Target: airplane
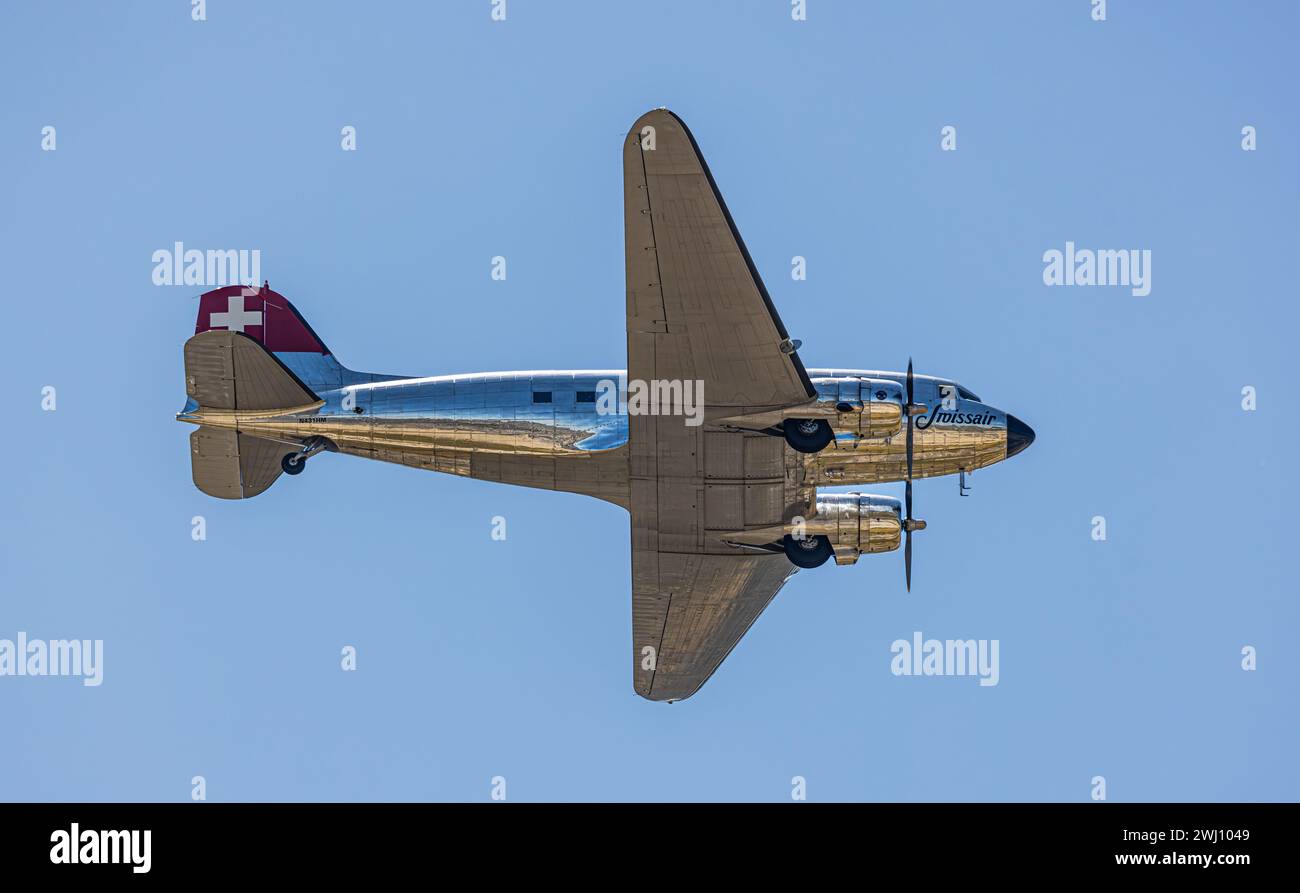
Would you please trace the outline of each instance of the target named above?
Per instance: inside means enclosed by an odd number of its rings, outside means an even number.
[[[585,494],[622,506],[631,514],[633,689],[646,700],[675,702],[692,696],[711,676],[793,572],[834,559],[839,566],[904,546],[907,588],[911,582],[912,533],[926,528],[913,514],[912,480],[958,473],[963,496],[966,474],[1015,456],[1036,438],[1030,426],[950,379],[904,372],[805,367],[739,234],[693,135],[674,112],[658,108],[637,119],[623,142],[627,369],[523,371],[418,377],[357,372],[342,365],[291,302],[269,287],[226,286],[201,294],[195,333],[184,345],[187,403],[176,419],[198,426],[190,436],[193,482],[204,494],[227,499],[251,498],[267,489],[281,474],[297,475],[319,453],[334,452],[496,482]],[[905,500],[862,493],[818,493],[819,487],[905,481]]]

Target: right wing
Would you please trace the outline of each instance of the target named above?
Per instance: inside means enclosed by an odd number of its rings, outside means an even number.
[[[782,554],[692,554],[660,553],[634,556],[633,591],[634,688],[639,695],[651,700],[673,702],[693,695],[715,671],[789,577],[797,571]]]

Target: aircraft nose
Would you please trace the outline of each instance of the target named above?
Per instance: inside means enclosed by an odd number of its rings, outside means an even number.
[[[1022,451],[1030,445],[1035,440],[1035,431],[1018,418],[1008,413],[1006,417],[1007,437],[1006,454],[1008,458]]]

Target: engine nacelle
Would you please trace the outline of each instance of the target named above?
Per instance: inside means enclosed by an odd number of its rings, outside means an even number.
[[[854,564],[860,555],[893,551],[900,547],[902,536],[902,505],[900,500],[891,497],[856,493],[818,494],[816,501],[817,514],[806,522],[806,535],[823,535],[830,540],[837,564]]]
[[[853,377],[815,379],[814,384],[819,394],[818,404],[833,409],[831,424],[836,431],[849,433],[861,438],[889,437],[899,433],[903,425],[905,396],[902,386],[895,381]]]
[[[745,529],[718,534],[719,540],[735,546],[745,546],[771,552],[783,549],[792,562],[801,567],[816,567],[831,556],[825,552],[824,538],[838,564],[854,564],[860,555],[893,551],[900,547],[904,527],[901,501],[892,497],[855,493],[826,493],[817,495],[815,513],[810,517],[796,517],[778,526]],[[806,552],[791,549],[797,544]],[[809,563],[801,563],[800,558],[806,558]]]

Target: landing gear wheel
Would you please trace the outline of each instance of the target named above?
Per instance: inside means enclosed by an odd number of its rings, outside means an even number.
[[[300,474],[305,468],[306,460],[298,453],[290,453],[284,455],[281,460],[281,465],[283,472],[292,475]]]
[[[797,567],[808,569],[820,566],[833,556],[833,548],[827,536],[816,536],[799,539],[786,535],[783,539],[783,544],[786,556]]]
[[[817,453],[830,444],[834,436],[831,426],[825,419],[787,419],[784,423],[783,428],[786,441],[795,450],[802,453]]]

